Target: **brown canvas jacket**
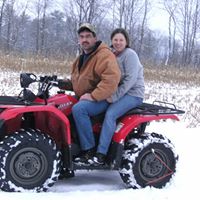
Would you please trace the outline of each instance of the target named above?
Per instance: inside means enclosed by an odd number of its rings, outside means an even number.
[[[121,74],[120,71],[117,61],[113,53],[112,53],[107,45],[103,43],[102,42],[99,46],[90,56],[80,69],[80,72],[78,67],[80,56],[77,58],[73,64],[72,69],[71,79],[73,87],[75,94],[79,97],[86,93],[91,93],[91,96],[97,101],[104,100],[111,96],[116,90],[118,86],[120,79]]]

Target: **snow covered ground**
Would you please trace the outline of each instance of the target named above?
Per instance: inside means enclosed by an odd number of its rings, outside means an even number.
[[[47,193],[8,193],[0,191],[0,196],[2,200],[10,200],[14,198],[22,200],[31,200],[35,199],[46,200],[44,199],[53,200],[57,199],[78,200],[86,200],[90,199],[94,200],[121,199],[132,200],[136,199],[145,200],[161,200],[186,199],[191,199],[192,194],[192,200],[199,199],[199,169],[200,159],[199,152],[200,130],[200,125],[197,119],[195,122],[197,128],[189,128],[191,122],[194,127],[194,119],[190,116],[183,115],[185,116],[179,117],[183,120],[179,122],[166,121],[168,122],[155,122],[148,126],[147,131],[151,132],[153,131],[165,135],[174,143],[176,150],[179,155],[179,161],[177,165],[177,171],[172,180],[164,189],[157,189],[148,187],[144,189],[132,190],[134,189],[127,189],[123,183],[117,171],[75,171],[76,176],[73,178],[58,181]],[[151,102],[154,100],[165,100],[175,104],[182,109],[188,111],[188,115],[190,114],[188,106],[194,104],[199,108],[200,103],[196,100],[200,93],[198,87],[194,87],[192,88],[187,86],[173,85],[165,85],[157,83],[146,83],[146,97],[147,101]],[[0,95],[10,95],[17,94],[20,90],[19,83],[19,74],[15,73],[0,72]],[[199,109],[197,113],[199,116]]]

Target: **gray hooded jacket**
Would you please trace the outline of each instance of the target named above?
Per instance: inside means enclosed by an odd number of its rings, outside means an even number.
[[[121,73],[121,78],[120,83],[116,92],[111,96],[112,100],[112,102],[114,102],[118,100],[126,94],[137,97],[144,98],[144,94],[145,88],[144,84],[143,67],[135,51],[130,48],[127,48],[117,56],[117,60],[120,67]]]

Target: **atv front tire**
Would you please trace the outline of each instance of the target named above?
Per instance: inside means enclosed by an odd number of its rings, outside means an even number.
[[[178,158],[175,152],[174,147],[170,140],[163,136],[155,133],[146,133],[138,138],[133,138],[128,142],[128,146],[123,155],[121,169],[119,170],[121,178],[128,187],[137,188],[143,188],[147,186],[152,186],[156,188],[160,188],[164,187],[171,178],[175,171],[176,165]]]
[[[44,134],[37,130],[21,130],[4,139],[0,144],[0,186],[2,190],[10,192],[34,191],[38,192],[45,191],[50,187],[57,181],[60,171],[61,165],[60,156],[60,152],[57,147],[55,143],[49,136]]]

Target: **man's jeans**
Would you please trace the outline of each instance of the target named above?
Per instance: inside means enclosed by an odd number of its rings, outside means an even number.
[[[95,147],[95,141],[93,132],[92,128],[92,124],[90,118],[90,116],[94,116],[99,114],[103,112],[108,108],[109,104],[106,100],[100,101],[99,102],[95,101],[84,100],[80,100],[79,102],[72,107],[72,112],[76,126],[79,137],[80,142],[82,151],[83,150],[87,150],[92,148]]]
[[[142,98],[132,96],[128,95],[126,95],[116,102],[111,104],[110,105],[107,110],[105,116],[101,132],[100,136],[99,143],[97,150],[97,152],[102,153],[106,155],[114,133],[116,129],[116,120],[121,116],[131,109],[138,106],[142,104],[143,100]]]

